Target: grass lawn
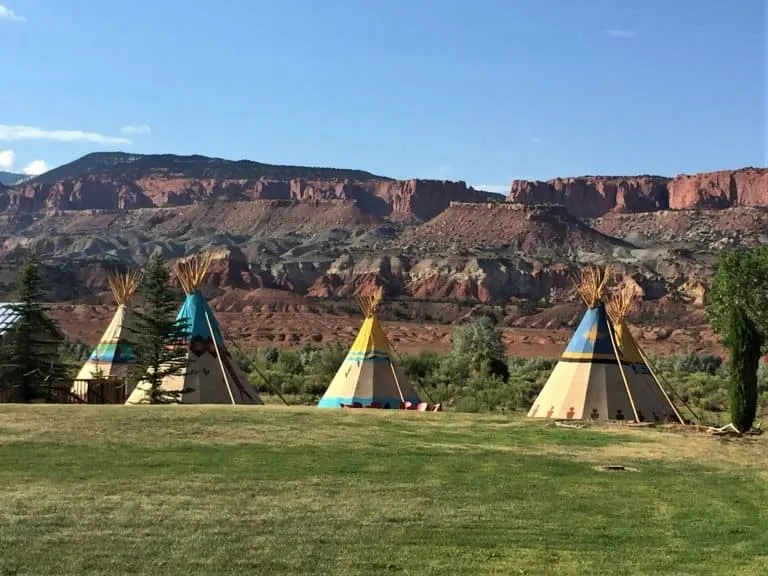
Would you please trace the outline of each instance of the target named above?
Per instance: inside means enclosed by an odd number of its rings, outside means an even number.
[[[406,413],[391,411],[340,412],[308,408],[240,407],[4,406],[0,406],[0,575],[195,575],[408,574],[472,575],[719,574],[732,576],[768,574],[768,439],[722,440],[700,435],[647,430],[566,429],[499,416]],[[600,472],[596,465],[620,463],[635,471]]]

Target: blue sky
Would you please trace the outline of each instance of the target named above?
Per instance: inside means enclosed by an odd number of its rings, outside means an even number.
[[[602,174],[680,173],[765,165],[765,39],[766,17],[763,0],[307,0],[133,1],[61,0],[0,0],[0,59],[3,69],[0,97],[0,168],[20,171],[36,160],[52,168],[92,151],[109,150],[206,155],[278,163],[358,168],[389,176],[458,179],[489,188],[507,189],[511,179]]]

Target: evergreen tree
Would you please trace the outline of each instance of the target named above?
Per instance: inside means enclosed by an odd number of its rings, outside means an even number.
[[[179,305],[177,296],[169,285],[170,273],[164,259],[159,253],[154,253],[147,264],[139,291],[143,301],[142,312],[136,311],[135,336],[134,352],[136,361],[129,373],[129,378],[134,382],[144,381],[149,387],[149,403],[160,403],[178,401],[180,393],[175,397],[169,397],[168,393],[161,393],[159,389],[161,383],[167,376],[184,375],[188,364],[186,343],[189,329],[184,320],[176,321],[174,315]]]
[[[11,390],[12,400],[26,402],[43,397],[43,385],[46,381],[53,385],[63,379],[64,373],[58,358],[58,340],[55,336],[57,330],[53,322],[45,316],[43,308],[43,294],[38,264],[34,257],[30,256],[22,265],[17,281],[17,292],[18,302],[11,306],[11,313],[18,317],[5,335],[0,354],[4,365],[3,384]]]
[[[755,248],[734,250],[721,257],[715,277],[707,296],[706,306],[708,318],[713,330],[718,333],[729,350],[729,358],[731,385],[730,386],[732,424],[743,431],[751,428],[756,412],[757,390],[757,371],[761,354],[767,352],[765,345],[768,332],[768,292],[765,288],[768,283],[768,245]]]
[[[756,416],[758,393],[758,378],[757,373],[764,339],[753,322],[739,306],[731,310],[729,320],[726,344],[730,352],[729,362],[730,394],[730,411],[732,424],[741,431],[748,431],[751,427]]]

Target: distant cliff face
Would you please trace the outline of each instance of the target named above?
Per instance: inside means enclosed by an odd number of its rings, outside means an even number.
[[[10,191],[0,192],[6,199],[0,203],[0,209],[14,209],[22,211],[56,210],[86,210],[90,209],[115,210],[187,205],[214,199],[228,201],[257,200],[355,200],[363,211],[381,216],[410,217],[429,219],[444,210],[452,201],[469,202],[489,200],[490,194],[472,189],[463,182],[423,180],[310,180],[298,178],[283,180],[253,179],[192,178],[170,173],[153,173],[137,178],[115,177],[97,174],[66,178],[52,183],[33,182]]]
[[[432,218],[447,208],[451,202],[477,202],[492,199],[493,195],[469,187],[463,182],[428,180],[378,180],[362,182],[308,181],[300,179],[294,179],[289,182],[290,199],[303,200],[354,199],[363,210],[383,216],[407,217],[412,216],[421,219]]]
[[[269,165],[246,161],[236,162],[199,156],[91,154],[10,189],[0,185],[0,211],[83,210],[95,209],[118,210],[187,205],[211,201],[288,200],[296,201],[353,200],[363,212],[381,217],[431,219],[447,209],[451,202],[482,202],[500,200],[499,196],[473,189],[462,182],[413,179],[395,180],[358,170]],[[768,169],[746,168],[737,170],[678,176],[672,179],[658,176],[589,176],[539,181],[514,180],[507,198],[510,202],[528,204],[554,203],[563,205],[577,218],[595,218],[611,212],[634,213],[673,209],[716,209],[737,206],[768,207]]]
[[[653,176],[644,176],[627,178],[611,177],[595,177],[589,176],[578,178],[560,178],[546,182],[517,180],[512,183],[508,201],[523,203],[539,203],[543,202],[564,204],[573,215],[582,218],[596,217],[611,211],[640,212],[653,211],[667,208],[667,178]]]
[[[768,207],[768,169],[745,168],[738,170],[686,175],[680,175],[672,179],[656,176],[620,177],[601,177],[559,178],[545,182],[516,180],[512,184],[507,200],[522,203],[554,202],[564,204],[571,213],[580,218],[595,218],[610,212],[638,213],[669,209],[722,208],[737,206],[753,206]]]
[[[679,175],[668,184],[670,203],[670,208],[675,209],[708,208],[723,208],[739,206],[768,207],[768,169],[746,168],[739,170],[714,172],[691,175]]]

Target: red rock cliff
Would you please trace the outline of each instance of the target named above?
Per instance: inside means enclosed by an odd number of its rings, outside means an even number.
[[[744,169],[687,175],[679,175],[673,179],[655,176],[621,177],[597,177],[559,178],[545,182],[517,180],[513,181],[507,200],[520,203],[563,203],[571,213],[580,218],[598,217],[608,212],[645,212],[668,209],[717,209],[740,205],[745,206],[768,207],[768,169],[744,168]]]
[[[354,181],[348,180],[307,180],[301,179],[279,180],[207,179],[183,177],[165,173],[155,173],[137,178],[119,178],[94,175],[63,179],[53,183],[38,183],[28,184],[7,192],[7,200],[0,199],[0,210],[7,208],[29,211],[53,209],[64,210],[104,209],[119,210],[152,207],[187,205],[215,198],[226,201],[267,199],[308,201],[321,200],[355,199],[364,212],[386,216],[430,218],[441,212],[453,201],[475,202],[489,199],[487,193],[474,190],[463,182],[424,180],[395,181],[391,180]]]
[[[571,214],[581,218],[597,217],[611,211],[634,212],[654,211],[667,208],[667,178],[655,176],[623,177],[598,177],[589,176],[576,178],[559,178],[545,182],[517,180],[513,181],[507,201],[521,203],[563,203]]]
[[[749,168],[739,170],[714,172],[691,175],[679,175],[668,184],[670,208],[675,209],[708,208],[725,208],[733,206],[745,206],[764,207],[768,206],[768,169]]]

